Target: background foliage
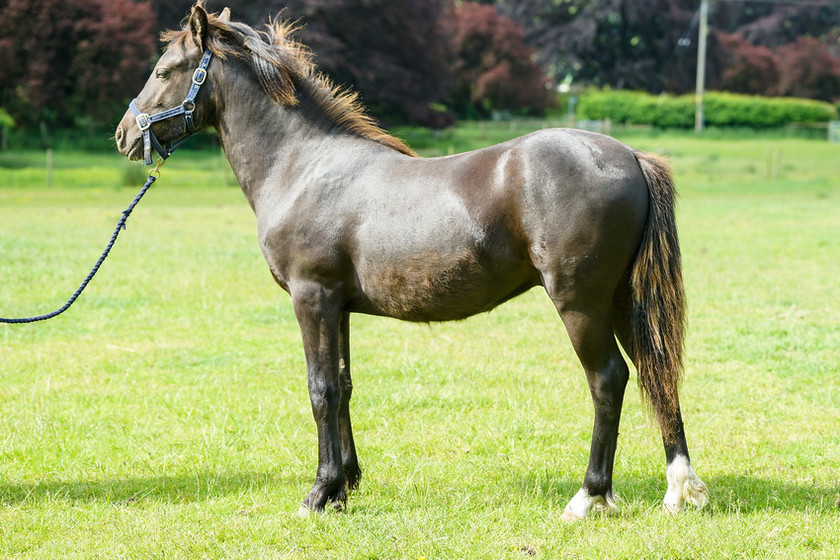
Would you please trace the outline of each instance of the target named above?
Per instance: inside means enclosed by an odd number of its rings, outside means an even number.
[[[60,126],[71,126],[85,122],[109,120],[125,111],[123,101],[133,92],[139,91],[148,73],[150,56],[154,53],[156,26],[150,3],[120,0],[8,0],[0,3],[0,72],[0,102],[21,126],[32,126],[44,122]]]
[[[314,49],[320,67],[337,81],[358,90],[373,113],[387,124],[411,123],[440,128],[451,125],[455,117],[485,117],[494,113],[540,113],[553,105],[553,86],[562,81],[576,85],[680,94],[694,88],[698,0],[482,0],[475,2],[451,0],[208,0],[208,8],[217,11],[229,5],[235,18],[257,26],[278,13],[302,22],[301,38]],[[100,126],[110,130],[140,87],[156,57],[157,34],[161,29],[178,27],[194,0],[0,0],[0,104],[21,128]],[[840,94],[840,4],[829,0],[813,0],[803,4],[740,2],[712,2],[707,84],[709,89],[770,96],[796,96],[836,102]]]
[[[543,69],[534,61],[534,50],[526,45],[523,28],[491,6],[472,2],[464,2],[453,8],[445,26],[450,37],[453,56],[451,98],[455,110],[461,115],[487,117],[494,111],[507,111],[541,113],[546,107],[548,100],[546,89],[548,85]]]

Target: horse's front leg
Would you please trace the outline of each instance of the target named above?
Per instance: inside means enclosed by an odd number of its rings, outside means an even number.
[[[314,486],[304,500],[301,509],[302,514],[312,511],[323,511],[327,503],[331,502],[336,509],[342,509],[346,503],[346,480],[342,459],[339,414],[341,391],[339,376],[340,359],[339,338],[341,315],[339,298],[336,293],[318,284],[308,283],[292,289],[293,306],[301,331],[307,367],[308,386],[313,415],[316,424],[318,441],[318,466]]]
[[[349,407],[353,387],[350,369],[350,334],[349,330],[350,318],[349,313],[343,313],[341,319],[339,337],[339,365],[340,399],[338,413],[339,430],[343,470],[347,483],[348,490],[352,491],[357,488],[361,478],[361,470],[359,466],[352,430]]]

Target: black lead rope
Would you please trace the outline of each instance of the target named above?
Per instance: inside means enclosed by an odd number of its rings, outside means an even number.
[[[106,258],[114,245],[120,232],[125,229],[125,225],[129,216],[145,194],[159,176],[159,168],[166,161],[161,158],[155,168],[150,171],[148,178],[146,182],[129,206],[124,210],[108,243],[101,255],[87,276],[76,290],[63,306],[56,310],[50,313],[37,316],[21,318],[4,318],[0,317],[0,323],[18,324],[38,322],[52,318],[66,311],[77,299],[95,275]]]
[[[114,245],[121,230],[125,229],[125,223],[136,205],[160,175],[159,169],[183,141],[197,131],[194,120],[195,101],[200,90],[207,78],[207,72],[213,53],[208,49],[205,50],[198,66],[193,73],[190,89],[181,105],[154,115],[143,113],[137,105],[137,99],[132,100],[129,107],[141,132],[144,146],[144,158],[147,165],[152,165],[151,150],[152,146],[161,156],[156,165],[149,173],[148,179],[138,194],[122,215],[105,249],[86,278],[63,306],[49,314],[23,318],[0,318],[0,323],[8,323],[12,324],[29,323],[50,319],[66,311],[76,300],[94,276]],[[184,114],[187,130],[185,137],[164,147],[160,143],[151,129],[153,123],[169,119]]]

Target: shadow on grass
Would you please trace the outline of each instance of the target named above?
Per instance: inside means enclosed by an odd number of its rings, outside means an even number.
[[[128,505],[146,500],[170,503],[194,503],[231,495],[276,488],[307,488],[311,481],[307,476],[282,476],[269,472],[205,472],[185,475],[84,481],[54,481],[18,484],[0,483],[0,505],[9,506],[44,503],[50,501],[99,502],[117,505]],[[711,494],[710,506],[705,510],[710,515],[746,514],[771,511],[788,512],[818,512],[840,514],[840,486],[830,487],[737,475],[704,477]],[[493,485],[499,492],[507,496],[513,494],[534,496],[539,500],[565,503],[578,491],[579,482],[560,477],[554,478],[544,474],[510,479],[508,492],[502,491],[504,485]],[[665,476],[658,478],[637,479],[623,478],[616,480],[616,490],[626,504],[641,502],[652,505],[660,503],[666,488]],[[394,498],[387,488],[374,485],[367,491],[371,496],[381,494],[381,502],[374,509],[379,510]],[[415,496],[419,506],[424,499]]]
[[[98,502],[127,505],[146,499],[171,503],[194,503],[234,494],[241,494],[265,488],[303,485],[307,480],[303,477],[279,476],[273,473],[236,472],[232,473],[204,472],[178,476],[163,476],[159,477],[69,481],[53,481],[17,484],[0,483],[0,504],[7,506],[39,503],[47,501]]]
[[[700,474],[710,491],[710,504],[705,511],[712,515],[745,514],[770,511],[789,512],[819,512],[840,514],[840,483],[835,487],[760,478],[734,474],[714,477],[704,477]],[[632,479],[623,477],[615,481],[615,489],[624,502],[640,502],[659,504],[664,496],[667,485],[663,472],[662,478]],[[564,503],[576,493],[581,483],[564,479],[549,479],[524,477],[511,492],[537,492],[543,499]]]
[[[742,475],[732,474],[708,478],[706,482],[710,490],[712,511],[716,513],[750,513],[770,511],[812,511],[840,513],[840,485],[832,487],[802,482],[792,482],[780,479],[770,479],[758,478]]]

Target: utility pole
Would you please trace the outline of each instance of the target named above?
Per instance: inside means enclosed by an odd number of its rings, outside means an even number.
[[[704,101],[705,79],[708,24],[708,16],[709,0],[701,0],[699,24],[698,49],[698,54],[696,74],[696,90],[695,101],[696,105],[695,118],[695,132],[701,132],[704,128]]]

